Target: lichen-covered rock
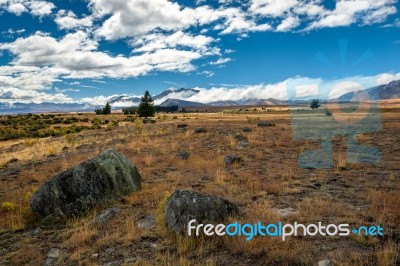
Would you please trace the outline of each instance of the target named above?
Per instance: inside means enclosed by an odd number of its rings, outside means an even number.
[[[196,219],[197,223],[215,223],[222,222],[230,216],[238,212],[238,209],[236,205],[218,196],[202,194],[189,190],[177,190],[167,200],[165,207],[165,219],[167,228],[177,233],[182,233],[186,230],[188,222],[193,219]]]
[[[111,149],[93,158],[83,162],[50,179],[31,196],[30,205],[33,211],[43,218],[51,217],[56,218],[68,218],[80,216],[85,214],[98,204],[111,199],[125,195],[141,189],[141,176],[131,161],[115,150]]]
[[[244,161],[243,160],[241,157],[234,155],[228,155],[224,157],[224,162],[225,166],[230,166],[234,164],[239,164]]]

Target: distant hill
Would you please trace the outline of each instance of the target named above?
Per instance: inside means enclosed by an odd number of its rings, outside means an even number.
[[[168,99],[166,100],[159,105],[162,106],[167,106],[178,105],[180,107],[192,107],[201,106],[205,106],[205,104],[200,104],[202,103],[188,101],[176,99]]]
[[[199,92],[203,99],[212,99],[206,90],[186,88],[175,89],[170,89],[166,90],[154,96],[155,104],[163,106],[177,105],[180,107],[190,107],[213,106],[217,107],[232,106],[244,106],[287,105],[287,101],[272,99],[264,99],[253,97],[245,97],[239,101],[228,100],[224,101],[198,102],[189,99],[200,98]],[[17,113],[31,113],[54,112],[82,112],[93,111],[96,106],[91,104],[75,103],[67,103],[63,104],[51,103],[43,103],[39,104],[29,103],[0,104],[0,114]],[[363,96],[365,91],[372,96],[372,100],[378,99],[383,100],[400,99],[400,80],[396,80],[384,85],[378,86],[361,91],[346,93],[335,100],[342,102],[348,102],[355,99],[368,100]],[[131,96],[124,94],[111,96],[107,100],[115,110],[123,107],[136,106],[140,103],[141,96]],[[299,101],[297,102],[291,102],[291,104],[303,104],[309,101]],[[327,100],[321,100],[322,103]]]
[[[366,91],[368,95],[372,96],[372,100],[387,100],[400,98],[400,80],[396,80],[384,85],[376,86],[377,87],[370,88],[364,91],[362,90],[354,92],[351,92],[343,95],[338,98],[339,101],[352,101],[353,99],[357,99],[357,101],[362,100],[369,100],[364,97]]]

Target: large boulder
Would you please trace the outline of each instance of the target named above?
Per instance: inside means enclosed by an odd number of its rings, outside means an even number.
[[[188,222],[195,218],[198,223],[209,223],[214,224],[223,221],[230,216],[238,212],[238,207],[234,204],[218,196],[202,194],[189,190],[177,190],[167,200],[165,208],[165,219],[167,228],[177,233],[184,233],[186,230]]]
[[[56,218],[69,218],[84,215],[97,205],[105,201],[129,194],[141,189],[141,176],[135,166],[123,155],[113,149],[111,149],[93,158],[83,162],[55,176],[49,180],[33,194],[30,201],[30,205],[33,211],[43,218],[51,217]]]

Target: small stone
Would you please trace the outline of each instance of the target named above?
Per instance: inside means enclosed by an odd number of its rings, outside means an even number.
[[[266,121],[258,121],[257,124],[258,127],[270,127],[275,125],[271,123]]]
[[[272,208],[271,211],[283,217],[289,216],[290,215],[297,214],[298,212],[298,211],[290,207],[288,208],[279,209],[277,208]]]
[[[200,127],[201,128],[196,128],[194,131],[194,133],[197,133],[195,134],[200,133],[205,133],[208,131],[204,128]]]
[[[253,130],[253,129],[249,127],[242,128],[242,131],[245,132],[252,132]]]
[[[135,257],[128,257],[130,258],[125,258],[124,261],[124,263],[131,264],[131,263],[135,263],[137,260],[137,258]]]
[[[103,225],[107,224],[110,220],[117,216],[121,211],[121,209],[117,208],[110,208],[101,212],[92,222],[92,224],[97,225]]]
[[[188,160],[190,156],[190,153],[188,152],[177,152],[176,155],[177,157],[183,160]]]
[[[92,253],[92,258],[94,259],[98,258],[99,254],[98,253],[94,253],[93,255]]]
[[[147,230],[151,229],[155,227],[155,217],[152,215],[148,216],[146,216],[140,219],[139,220],[137,224],[137,225],[140,229]]]
[[[188,127],[188,124],[178,124],[177,127],[178,128],[180,129]]]
[[[225,155],[224,162],[225,166],[229,166],[235,164],[235,163],[237,164],[242,162],[244,160],[241,157],[233,155],[227,155],[226,157]]]
[[[57,248],[52,248],[48,251],[47,258],[54,258],[52,259],[58,258],[60,254],[60,250]]]
[[[143,118],[143,123],[146,124],[151,123],[152,124],[156,123],[156,120],[155,120],[148,118]]]
[[[32,232],[32,235],[36,235],[40,233],[42,232],[40,231],[42,231],[40,227],[35,228]]]
[[[157,244],[148,242],[146,242],[142,245],[144,245],[144,247],[156,249],[157,248]]]
[[[318,266],[331,266],[333,265],[332,261],[328,259],[323,259],[325,260],[318,261]]]
[[[248,138],[241,135],[236,135],[235,138],[238,143],[239,143],[239,147],[244,147],[248,146],[249,143]]]

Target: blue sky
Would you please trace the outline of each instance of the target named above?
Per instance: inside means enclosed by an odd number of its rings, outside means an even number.
[[[201,1],[135,0],[42,1],[36,0],[0,0],[0,102],[78,102],[103,103],[109,96],[119,94],[140,95],[147,89],[154,95],[168,88],[198,88],[206,92],[200,101],[223,100],[250,94],[260,97],[285,98],[285,81],[289,79],[306,79],[319,83],[358,78],[375,79],[377,83],[385,83],[400,78],[400,4],[394,0],[344,0],[340,1],[300,0],[250,0],[246,1],[224,0]]]

